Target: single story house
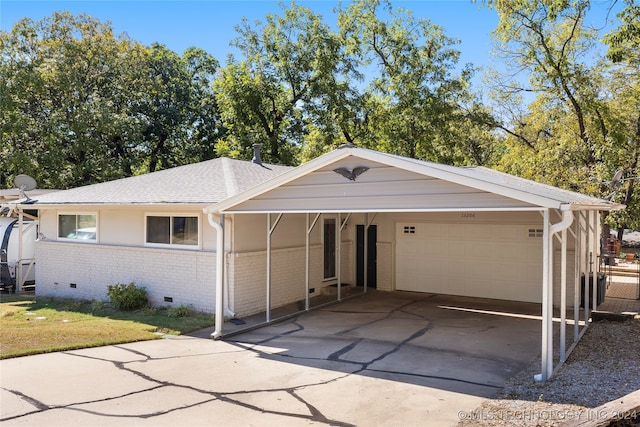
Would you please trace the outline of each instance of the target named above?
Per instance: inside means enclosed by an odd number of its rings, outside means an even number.
[[[332,293],[338,301],[351,289],[374,287],[379,290],[436,293],[542,303],[542,370],[539,379],[545,380],[553,374],[553,307],[561,308],[561,363],[565,356],[566,309],[574,307],[574,340],[579,339],[579,283],[585,275],[596,281],[601,212],[620,209],[624,206],[480,167],[453,167],[346,145],[295,168],[261,163],[258,150],[253,162],[221,158],[134,177],[47,194],[23,208],[38,209],[40,238],[36,245],[36,283],[38,295],[105,300],[108,284],[133,282],[146,287],[153,305],[187,305],[216,315],[215,339],[223,335],[223,316],[239,318],[263,312],[268,323],[279,308],[293,305],[302,310],[309,309],[315,297]],[[596,289],[586,295],[585,321],[590,307],[596,307]]]

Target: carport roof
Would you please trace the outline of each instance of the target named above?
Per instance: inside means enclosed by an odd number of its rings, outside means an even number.
[[[528,210],[549,208],[565,210],[596,210],[605,211],[623,209],[624,205],[539,183],[483,167],[457,167],[418,160],[348,145],[339,148],[245,191],[232,196],[205,209],[205,213],[356,212],[444,211],[467,210]],[[357,167],[369,168],[371,171],[353,179],[348,179],[333,172],[339,167],[351,171]]]

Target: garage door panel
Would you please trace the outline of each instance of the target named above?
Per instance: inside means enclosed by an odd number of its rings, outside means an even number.
[[[530,238],[527,231],[531,226],[517,225],[472,224],[398,224],[396,234],[396,289],[405,290],[535,302],[541,301],[542,242],[541,238]],[[404,233],[405,226],[415,227],[412,234]]]

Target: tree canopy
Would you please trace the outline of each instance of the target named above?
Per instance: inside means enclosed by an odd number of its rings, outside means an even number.
[[[493,34],[502,69],[491,73],[485,84],[479,84],[473,64],[459,64],[458,42],[441,27],[385,0],[357,0],[335,9],[336,25],[330,25],[312,9],[292,3],[258,22],[240,21],[233,44],[240,52],[222,64],[205,51],[192,46],[180,55],[157,42],[147,47],[89,16],[58,12],[38,22],[24,19],[0,35],[0,134],[0,187],[11,187],[13,177],[23,172],[34,176],[41,187],[64,188],[104,181],[222,156],[250,158],[253,143],[262,143],[264,159],[269,162],[295,165],[347,143],[416,158],[457,165],[485,165],[531,179],[625,203],[630,208],[607,218],[612,225],[640,227],[636,179],[640,149],[640,9],[635,0],[625,0],[611,31],[603,37],[584,23],[591,6],[590,0],[487,0],[482,3],[496,11],[500,21]],[[609,184],[618,169],[626,179],[618,189]]]
[[[499,143],[501,155],[495,166],[502,170],[539,181],[609,199],[631,206],[624,214],[613,215],[610,219],[613,225],[639,226],[638,215],[628,215],[636,210],[633,180],[628,179],[623,189],[612,188],[611,180],[617,170],[624,170],[624,176],[630,178],[637,175],[638,141],[637,133],[638,115],[637,92],[638,82],[637,63],[633,66],[633,45],[638,43],[637,20],[637,8],[631,0],[619,16],[621,25],[603,39],[610,45],[608,58],[598,53],[598,30],[585,26],[585,19],[590,7],[590,1],[532,0],[496,1],[490,3],[501,19],[493,34],[500,54],[511,67],[502,73],[494,75],[493,97],[497,102],[492,110],[496,121],[496,128],[502,130],[505,138]],[[523,94],[532,100],[527,104],[523,102]]]
[[[145,47],[124,35],[115,35],[109,23],[102,23],[86,15],[74,16],[68,13],[55,13],[39,22],[24,19],[17,23],[10,32],[0,32],[0,75],[4,84],[0,96],[0,148],[3,186],[11,186],[12,176],[22,173],[33,175],[41,187],[61,189],[113,179],[213,157],[213,143],[224,130],[220,125],[213,92],[209,84],[217,68],[217,61],[200,49],[188,49],[181,57],[160,45]]]

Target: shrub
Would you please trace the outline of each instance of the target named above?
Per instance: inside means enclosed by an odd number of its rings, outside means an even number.
[[[168,309],[167,313],[168,317],[175,318],[189,317],[192,313],[192,310],[190,306],[182,305],[181,305],[177,307],[172,307]]]
[[[93,314],[97,312],[102,310],[104,308],[104,304],[103,301],[97,300],[95,300],[91,302],[91,313]]]
[[[134,282],[132,282],[127,285],[123,284],[119,284],[109,285],[107,293],[114,308],[120,310],[131,311],[145,307],[148,303],[148,295],[145,287],[136,287]]]

